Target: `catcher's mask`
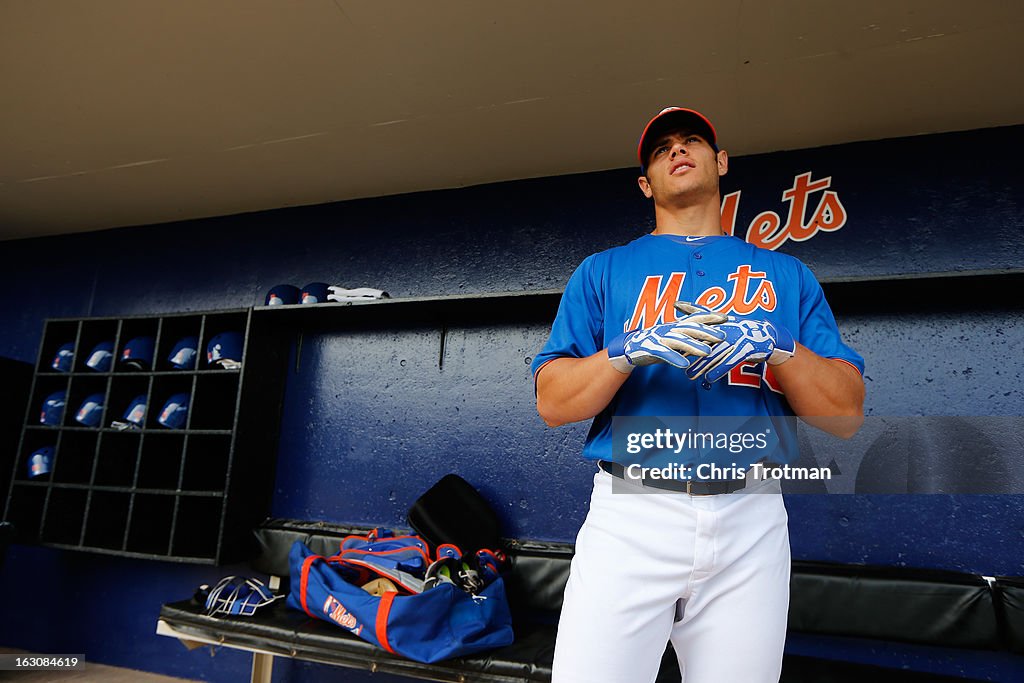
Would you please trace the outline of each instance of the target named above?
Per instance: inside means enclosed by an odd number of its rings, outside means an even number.
[[[206,585],[200,586],[196,593],[196,601],[204,604],[207,616],[217,614],[251,616],[259,608],[270,604],[284,596],[280,595],[275,596],[267,586],[257,579],[228,576],[220,580],[212,589]]]

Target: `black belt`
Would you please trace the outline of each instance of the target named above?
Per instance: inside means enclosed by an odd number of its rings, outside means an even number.
[[[600,469],[618,478],[649,488],[653,488],[702,496],[726,494],[740,490],[746,487],[747,483],[744,478],[711,481],[691,480],[640,478],[627,477],[623,465],[615,462],[600,460],[598,464]]]

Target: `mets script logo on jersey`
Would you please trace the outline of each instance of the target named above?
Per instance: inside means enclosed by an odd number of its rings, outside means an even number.
[[[777,308],[777,297],[772,283],[764,271],[753,271],[750,265],[740,265],[735,272],[727,276],[729,290],[717,286],[709,287],[697,297],[695,303],[718,312],[729,314],[748,315],[759,309],[770,312]],[[667,279],[660,275],[647,276],[639,294],[631,317],[624,325],[624,332],[657,324],[661,322],[673,322],[679,319],[672,304],[679,299],[686,272],[672,272]],[[730,385],[758,388],[762,383],[775,393],[783,393],[769,366],[763,363],[755,364],[745,363],[735,367],[730,371],[727,380]]]
[[[329,618],[350,631],[358,636],[362,629],[362,625],[360,625],[354,615],[347,611],[345,607],[335,598],[329,595],[325,601],[323,607],[323,611]]]
[[[795,177],[791,188],[782,193],[782,200],[790,205],[784,225],[778,213],[771,211],[765,211],[757,215],[748,226],[745,241],[761,248],[776,250],[788,239],[799,242],[808,240],[820,231],[837,231],[846,224],[847,213],[836,191],[830,190],[832,177],[811,181],[812,172],[806,172]],[[727,195],[722,199],[721,222],[723,231],[729,235],[735,235],[735,226],[741,190]],[[805,217],[810,203],[810,195],[823,191],[809,220]]]
[[[777,296],[773,285],[764,271],[753,271],[750,265],[739,265],[735,272],[727,276],[727,288],[718,286],[708,287],[693,303],[721,313],[746,316],[760,309],[770,312],[777,308]],[[677,318],[673,303],[681,298],[680,293],[686,276],[686,272],[672,272],[666,280],[662,275],[647,276],[639,294],[631,318],[624,323],[624,332],[640,328],[649,327],[660,322],[674,322]]]

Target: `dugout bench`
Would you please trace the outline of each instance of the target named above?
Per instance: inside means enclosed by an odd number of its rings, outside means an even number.
[[[252,682],[270,683],[274,657],[283,657],[434,681],[501,683],[550,680],[557,617],[573,551],[571,544],[507,539],[505,546],[511,562],[505,578],[516,638],[512,645],[475,656],[424,664],[387,653],[336,626],[287,608],[281,599],[250,617],[205,616],[202,607],[189,599],[162,605],[156,633],[177,638],[191,649],[205,645],[253,652]],[[904,642],[951,648],[1005,650],[1024,655],[1024,578],[984,577],[953,572],[793,562],[789,632]],[[295,540],[301,540],[315,552],[326,556],[335,554],[343,536],[368,533],[370,528],[271,518],[254,531],[259,550],[251,565],[254,572],[288,580],[288,551]],[[846,662],[787,655],[783,663],[783,683],[837,682],[914,683],[969,680]],[[658,683],[679,682],[678,669],[670,645],[664,656]]]

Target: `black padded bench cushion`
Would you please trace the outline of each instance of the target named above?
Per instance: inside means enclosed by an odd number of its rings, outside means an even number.
[[[996,614],[995,593],[991,584],[980,576],[945,571],[803,562],[793,562],[789,627],[790,631],[877,639],[958,648],[999,649],[1002,645]]]
[[[1022,622],[1020,605],[1024,595],[1020,579],[1001,579],[993,583],[980,576],[947,571],[793,561],[789,626],[791,631],[895,641],[945,647],[1021,651]],[[510,603],[517,621],[556,621],[573,551],[571,544],[553,542],[506,540],[506,549],[511,561],[505,580]],[[303,540],[316,553],[334,555],[344,535],[367,533],[368,529],[290,520],[268,520],[256,533],[262,552],[253,565],[259,572],[288,577],[287,553],[295,539]]]

